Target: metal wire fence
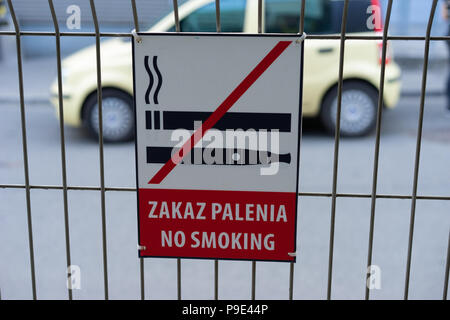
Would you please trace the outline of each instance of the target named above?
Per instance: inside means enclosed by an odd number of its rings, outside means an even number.
[[[425,102],[426,96],[430,41],[450,41],[448,36],[430,36],[438,0],[432,0],[425,36],[389,36],[389,29],[393,0],[388,0],[382,35],[353,35],[346,34],[349,0],[344,0],[341,24],[341,31],[339,35],[320,35],[308,34],[306,40],[340,40],[338,94],[333,158],[332,193],[316,192],[299,192],[298,197],[320,197],[331,198],[331,217],[330,226],[327,289],[327,299],[331,299],[333,287],[332,288],[336,215],[336,198],[364,198],[371,199],[370,221],[368,240],[367,267],[372,265],[376,205],[378,199],[399,199],[411,201],[406,270],[403,299],[408,299],[411,273],[411,260],[415,226],[416,204],[417,200],[450,201],[450,196],[420,195],[417,191],[419,175]],[[30,190],[34,189],[63,191],[66,260],[67,267],[71,266],[71,253],[68,199],[67,194],[69,190],[100,191],[101,199],[104,298],[109,299],[108,276],[108,264],[105,192],[136,192],[136,188],[122,187],[109,187],[105,185],[104,151],[102,106],[102,88],[100,39],[110,37],[133,37],[132,32],[126,33],[100,32],[99,24],[94,0],[89,0],[95,32],[61,32],[54,6],[53,0],[47,0],[55,32],[22,31],[16,14],[12,0],[7,0],[15,31],[0,31],[0,36],[15,36],[16,41],[22,139],[23,167],[25,180],[25,184],[0,184],[0,189],[25,189],[32,295],[33,299],[37,299],[32,217]],[[419,117],[417,127],[412,194],[378,194],[377,189],[384,88],[387,53],[387,42],[396,40],[425,41],[424,57],[421,85]],[[380,78],[377,113],[371,193],[337,193],[340,142],[340,122],[341,116],[345,45],[347,40],[367,40],[382,41]],[[67,164],[65,140],[62,71],[61,64],[61,37],[72,37],[70,36],[95,37],[98,111],[99,127],[99,143],[100,177],[99,186],[71,186],[67,184]],[[22,64],[22,36],[55,36],[59,111],[59,125],[62,173],[62,185],[31,185],[28,158],[26,114],[24,98],[24,78]],[[442,299],[447,299],[450,257],[450,233],[449,236]],[[214,260],[214,298],[219,300],[219,260]],[[255,300],[257,264],[254,260],[251,264],[251,298]],[[182,260],[177,258],[177,298],[182,299],[181,276]],[[139,28],[138,11],[135,0],[131,0],[134,26],[137,35],[143,34]],[[299,30],[299,35],[304,33],[306,0],[298,0],[301,4]],[[140,280],[141,298],[145,300],[144,259],[140,258]],[[258,33],[263,33],[263,0],[258,0]],[[290,269],[288,298],[293,300],[294,282],[294,264],[290,263]],[[177,0],[173,0],[175,32],[180,32],[180,23]],[[216,10],[216,31],[221,32],[220,0],[215,0]],[[365,299],[370,299],[370,289],[366,285]],[[73,299],[72,290],[68,288],[68,299]]]

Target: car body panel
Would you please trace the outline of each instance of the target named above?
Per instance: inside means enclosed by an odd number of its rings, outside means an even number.
[[[318,115],[323,98],[326,93],[338,83],[340,44],[340,40],[320,40],[310,39],[305,44],[304,69],[305,78],[303,86],[303,114],[306,116],[314,116]],[[377,53],[376,42],[369,40],[347,40],[345,45],[343,77],[344,81],[349,80],[357,80],[366,82],[370,84],[378,90],[380,83],[380,74],[381,70],[379,62],[379,56]],[[391,108],[395,106],[398,101],[400,93],[400,68],[392,61],[386,65],[385,77],[384,100],[384,106]],[[371,35],[362,33],[360,35]]]

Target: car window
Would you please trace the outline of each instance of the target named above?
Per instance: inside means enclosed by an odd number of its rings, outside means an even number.
[[[313,34],[319,34],[340,33],[341,27],[342,12],[344,3],[344,0],[306,0],[304,28],[306,33]],[[265,0],[265,32],[272,33],[297,33],[299,30],[299,23],[301,7],[301,1],[295,0]],[[370,31],[367,27],[367,17],[368,19],[367,9],[371,4],[371,0],[354,0],[349,2],[347,26],[345,32],[365,32]]]
[[[195,11],[180,21],[180,28],[182,32],[216,32],[216,13],[215,2],[209,3],[211,4],[206,5]],[[221,22],[221,32],[242,32],[243,30],[245,12],[246,0],[220,0]],[[173,28],[168,31],[174,31]]]
[[[293,0],[266,0],[265,5],[265,32],[272,33],[299,33],[299,23],[301,7],[301,1]],[[305,19],[305,32],[315,34],[326,33],[330,32],[330,3],[326,0],[306,0]]]
[[[5,4],[3,0],[0,0],[0,19],[4,18],[4,17],[6,13],[6,8]],[[0,22],[1,24],[1,20]]]

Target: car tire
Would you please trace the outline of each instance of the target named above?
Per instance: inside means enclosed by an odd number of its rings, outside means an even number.
[[[340,132],[341,136],[356,137],[363,136],[373,131],[376,123],[378,100],[378,91],[370,85],[363,82],[353,81],[348,81],[343,83],[341,110]],[[335,133],[336,125],[337,95],[337,86],[325,95],[322,106],[320,116],[321,122],[330,133]]]
[[[128,94],[122,91],[114,89],[102,89],[102,96],[103,128],[103,141],[111,143],[129,141],[133,139],[135,130],[134,110],[132,97]],[[83,108],[83,113],[82,117],[84,125],[92,136],[98,139],[99,134],[98,125],[98,114],[97,93],[95,92],[87,98]]]

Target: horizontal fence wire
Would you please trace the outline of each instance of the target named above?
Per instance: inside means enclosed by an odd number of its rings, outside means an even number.
[[[341,36],[333,34],[308,34],[306,40],[341,40]],[[383,36],[375,35],[345,35],[344,40],[383,40]],[[404,40],[411,41],[425,41],[427,36],[387,36],[387,40],[394,41]],[[19,36],[56,36],[56,33],[51,31],[19,31]],[[95,37],[98,35],[94,32],[60,32],[61,37]],[[99,37],[128,37],[132,38],[133,34],[130,32],[99,32]],[[450,36],[432,36],[428,39],[431,41],[446,41],[450,40]],[[0,36],[15,36],[17,35],[15,31],[10,31],[0,30]],[[175,32],[141,32],[137,33],[141,35],[150,34],[172,34]],[[295,33],[265,33],[263,34],[278,35],[298,35]],[[205,34],[211,34],[211,32],[201,32]],[[188,34],[192,32],[181,32],[184,34]],[[228,32],[225,34],[232,34],[234,33]],[[192,34],[198,34],[197,32]]]
[[[393,0],[388,0],[383,35],[347,35],[346,30],[349,0],[344,0],[340,34],[308,35],[306,40],[340,40],[338,91],[338,105],[336,113],[336,127],[334,139],[334,151],[332,189],[331,193],[319,192],[299,192],[298,197],[322,197],[331,198],[330,231],[327,291],[327,299],[332,299],[332,276],[334,253],[334,235],[337,198],[364,198],[371,199],[371,205],[367,267],[369,268],[372,261],[374,225],[377,199],[388,199],[411,200],[411,208],[404,293],[404,299],[408,299],[416,204],[416,200],[450,201],[450,196],[418,195],[417,191],[420,163],[421,141],[422,137],[430,41],[450,41],[450,36],[431,36],[431,30],[438,0],[433,0],[430,12],[425,36],[389,36],[388,32]],[[106,224],[106,192],[137,192],[135,187],[106,187],[105,182],[103,129],[102,118],[102,90],[100,41],[101,37],[133,37],[133,32],[100,32],[99,23],[96,12],[94,0],[89,0],[95,32],[60,32],[56,15],[52,0],[48,0],[54,31],[22,31],[11,0],[7,0],[15,31],[0,30],[0,36],[16,36],[22,140],[25,184],[0,184],[0,189],[25,189],[27,213],[28,238],[33,299],[37,299],[30,192],[30,190],[63,190],[66,251],[66,263],[68,268],[71,264],[68,202],[67,195],[68,191],[99,191],[101,198],[102,238],[104,289],[104,299],[109,299]],[[382,118],[382,102],[388,41],[425,41],[424,58],[414,170],[412,195],[377,194],[377,184]],[[382,41],[380,84],[378,100],[372,183],[372,193],[337,193],[340,135],[340,129],[345,43],[349,40],[375,40]],[[60,37],[73,37],[96,37],[96,47],[97,101],[98,102],[100,181],[100,186],[68,186],[67,181],[67,163],[65,151],[65,136],[63,118],[63,108]],[[30,185],[29,175],[28,154],[21,46],[21,36],[54,36],[56,41],[60,138],[62,173],[62,185]],[[447,299],[450,257],[450,232],[447,250],[443,299]],[[219,299],[219,262],[216,258],[214,262],[214,299]],[[138,11],[135,0],[131,0],[135,32],[140,35],[149,33],[139,30]],[[145,299],[144,259],[140,258],[140,283],[141,299]],[[182,282],[181,271],[181,259],[177,258],[177,298],[182,299],[181,286]],[[251,299],[256,299],[256,262],[252,261]],[[263,34],[263,0],[258,0],[258,33]],[[216,34],[221,32],[220,0],[215,0]],[[294,264],[290,262],[289,279],[289,299],[293,299],[294,281]],[[175,31],[180,33],[180,20],[177,0],[173,0]],[[301,4],[299,24],[299,34],[303,34],[305,15],[305,0],[299,0]],[[365,299],[370,299],[370,291],[366,285]],[[72,292],[68,288],[68,297],[72,300]]]
[[[373,194],[363,193],[336,193],[336,198],[371,198]],[[385,194],[376,194],[376,198],[381,199],[390,199],[411,200],[413,195]],[[324,192],[299,192],[298,197],[332,197],[332,193]],[[450,201],[450,196],[417,195],[416,199],[421,200]],[[101,191],[101,188],[97,186],[67,186],[67,190],[78,191]],[[138,190],[134,187],[105,187],[105,192],[135,192]],[[29,189],[52,190],[63,190],[63,186],[53,185],[30,185]],[[16,184],[0,184],[0,189],[25,189],[26,185]]]

